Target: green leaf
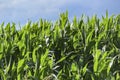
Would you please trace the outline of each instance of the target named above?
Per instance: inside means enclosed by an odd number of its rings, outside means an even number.
[[[45,64],[45,62],[47,58],[49,53],[49,49],[46,49],[45,55],[44,53],[41,57],[41,64]]]
[[[18,75],[23,69],[25,63],[25,59],[22,59],[18,61],[17,71]]]
[[[74,62],[73,64],[72,62],[71,69],[73,72],[77,71],[77,66]]]
[[[5,68],[6,71],[6,75],[10,69],[12,58],[12,56],[10,56],[10,58],[9,63],[6,69]]]
[[[87,68],[88,64],[86,64],[83,68],[83,76],[84,76],[87,70]]]
[[[7,80],[7,77],[5,75],[3,70],[1,68],[0,71],[0,76],[2,79],[3,80]]]
[[[110,70],[112,66],[114,61],[117,56],[116,56],[112,58],[108,66],[107,71],[107,76],[110,72]]]
[[[36,63],[37,58],[37,54],[40,54],[37,52],[38,50],[41,46],[39,46],[37,47],[33,50],[32,57],[34,63]]]
[[[94,72],[97,72],[98,70],[99,63],[99,59],[101,52],[100,50],[96,50],[96,52],[94,58]]]
[[[66,56],[63,57],[54,64],[57,64],[63,61],[67,58],[67,56],[65,57]]]

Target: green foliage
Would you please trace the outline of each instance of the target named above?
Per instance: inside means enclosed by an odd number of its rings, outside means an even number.
[[[109,17],[107,12],[105,18],[103,15],[101,20],[95,16],[91,18],[83,16],[78,20],[75,16],[72,22],[69,21],[68,16],[68,12],[65,13],[60,14],[60,18],[54,23],[49,22],[45,20],[40,19],[40,21],[33,23],[30,21],[24,26],[21,29],[17,30],[16,28],[16,24],[14,23],[9,23],[5,26],[3,22],[0,26],[0,80],[120,80],[120,15],[114,16]]]

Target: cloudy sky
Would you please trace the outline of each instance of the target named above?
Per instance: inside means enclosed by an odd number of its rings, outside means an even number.
[[[107,9],[109,14],[109,15],[116,14],[120,14],[120,0],[0,0],[0,25],[2,21],[7,22],[12,22],[19,23],[23,24],[27,22],[28,20],[37,21],[41,18],[54,21],[55,20],[59,18],[59,14],[62,12],[65,12],[67,9],[69,13],[69,18],[72,19],[75,14],[78,18],[79,17],[83,14],[88,15],[86,16],[91,16],[95,14],[97,14],[100,18],[100,16],[105,15]]]

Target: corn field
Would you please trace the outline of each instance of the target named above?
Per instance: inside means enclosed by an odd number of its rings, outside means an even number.
[[[120,80],[120,15],[114,15],[109,17],[107,11],[105,16],[102,16],[102,18],[98,18],[96,15],[92,17],[91,18],[83,15],[79,20],[75,16],[71,22],[68,18],[68,12],[60,14],[60,18],[54,22],[55,23],[46,20],[40,19],[38,22],[34,22],[28,21],[28,23],[20,28],[21,29],[15,29],[17,28],[15,23],[9,23],[5,25],[4,23],[1,23],[0,28],[0,80]]]

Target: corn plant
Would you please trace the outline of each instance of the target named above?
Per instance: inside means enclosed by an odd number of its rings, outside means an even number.
[[[74,17],[73,21],[70,21],[68,17],[68,12],[60,14],[60,18],[53,23],[49,21],[41,19],[39,21],[35,22],[34,23],[30,21],[19,29],[16,29],[17,27],[15,23],[12,23],[4,24],[4,21],[0,26],[0,79],[3,80],[120,80],[120,15],[116,15],[108,16],[108,14],[106,11],[106,15],[101,18],[98,18],[97,15],[93,16],[92,18],[82,15],[80,19],[76,17]]]

